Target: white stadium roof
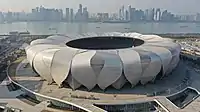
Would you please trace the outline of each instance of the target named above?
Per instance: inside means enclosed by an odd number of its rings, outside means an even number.
[[[73,36],[77,38],[73,38],[70,36],[51,36],[45,39],[40,39],[32,41],[30,45],[26,48],[27,58],[30,64],[39,75],[45,79],[50,83],[54,81],[60,86],[64,82],[69,84],[71,88],[76,89],[83,85],[89,90],[93,89],[97,84],[101,89],[105,89],[109,86],[112,86],[117,89],[121,89],[126,82],[130,82],[134,87],[139,81],[141,84],[145,84],[149,82],[154,80],[157,75],[162,71],[162,76],[166,75],[172,71],[177,65],[179,61],[179,56],[181,49],[180,45],[172,42],[170,39],[166,39],[156,35],[144,35],[137,33],[126,33],[110,32],[112,33],[99,34],[93,33]]]

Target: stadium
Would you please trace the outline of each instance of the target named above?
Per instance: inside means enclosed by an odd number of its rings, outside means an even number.
[[[59,87],[63,87],[63,85],[68,85],[71,89],[75,90],[83,86],[89,91],[96,87],[98,87],[102,90],[112,87],[116,89],[121,89],[127,83],[131,84],[131,87],[133,87],[140,83],[140,84],[144,85],[149,82],[153,82],[157,79],[160,79],[169,74],[174,70],[179,62],[179,56],[181,49],[180,45],[175,43],[171,40],[155,35],[144,35],[137,33],[125,33],[111,32],[113,33],[95,34],[86,34],[79,36],[68,36],[56,35],[48,37],[45,39],[39,39],[32,41],[30,45],[26,49],[27,59],[30,65],[34,71],[51,85],[52,83],[56,83]]]

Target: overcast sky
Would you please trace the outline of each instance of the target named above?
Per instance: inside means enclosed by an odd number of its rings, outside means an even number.
[[[9,11],[7,10],[14,11],[19,11],[23,10],[25,11],[29,11],[33,8],[37,6],[43,5],[43,6],[51,8],[61,8],[63,9],[67,7],[76,9],[78,8],[78,4],[83,4],[83,6],[87,6],[89,11],[92,12],[118,12],[118,8],[123,5],[126,7],[129,5],[132,5],[132,7],[144,9],[151,8],[155,7],[156,9],[158,7],[163,9],[167,9],[172,12],[182,14],[188,14],[193,13],[200,12],[200,0],[0,0],[0,10],[3,11]]]

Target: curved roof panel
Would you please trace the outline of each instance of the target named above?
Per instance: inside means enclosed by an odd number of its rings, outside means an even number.
[[[71,68],[71,62],[74,56],[76,55],[77,51],[78,50],[74,50],[76,49],[66,47],[65,49],[62,49],[56,52],[53,58],[51,68],[51,74],[55,82],[60,86],[65,79],[66,79],[69,74],[69,72]]]
[[[71,67],[71,71],[72,77],[78,81],[80,83],[90,90],[96,85],[96,76],[91,66],[91,63],[90,63],[93,56],[95,55],[96,51],[87,51],[89,52],[80,53],[76,55],[73,59]]]
[[[54,53],[60,49],[50,49],[48,50],[47,50],[37,53],[34,59],[33,64],[34,69],[36,70],[39,75],[45,79],[50,83],[54,82],[53,81],[50,71],[51,67],[51,63],[53,58]]]
[[[104,53],[106,52],[100,54],[101,56],[105,61],[104,65],[98,77],[97,78],[97,82],[100,88],[103,89],[104,89],[111,85],[116,81],[119,79],[122,74],[122,64],[120,58],[117,54],[111,53]]]
[[[126,78],[133,86],[137,84],[139,81],[141,77],[142,71],[142,69],[140,57],[139,53],[131,49],[127,49],[123,50],[124,49],[120,50],[119,51],[119,55],[121,59],[123,64],[123,68],[124,74]]]

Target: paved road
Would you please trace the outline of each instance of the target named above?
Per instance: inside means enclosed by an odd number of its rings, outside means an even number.
[[[31,102],[22,97],[18,97],[22,94],[23,94],[23,92],[19,90],[17,91],[9,91],[6,84],[9,82],[6,80],[5,80],[1,82],[0,87],[0,105],[2,104],[6,104],[7,107],[10,107],[19,109],[24,111],[25,112],[40,112],[46,108],[45,106],[39,106],[35,107],[35,105],[33,105],[30,103]],[[39,105],[41,104],[36,104]]]

